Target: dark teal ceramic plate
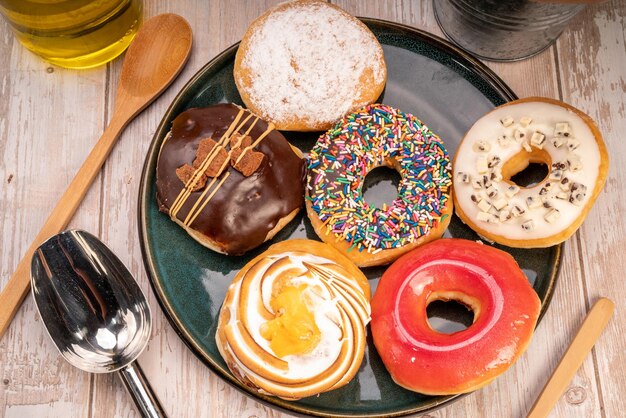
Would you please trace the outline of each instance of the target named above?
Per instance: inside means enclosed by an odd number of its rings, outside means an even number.
[[[427,411],[452,401],[459,396],[427,396],[405,390],[394,383],[385,369],[371,341],[357,377],[345,387],[321,395],[292,402],[252,393],[236,381],[219,354],[214,340],[218,314],[227,288],[235,274],[249,260],[267,248],[270,242],[242,257],[228,257],[213,252],[201,246],[165,215],[159,212],[155,198],[155,166],[160,146],[175,117],[188,108],[206,106],[222,102],[242,103],[234,83],[232,72],[237,45],[233,45],[207,64],[184,87],[166,113],[154,137],[145,162],[139,200],[139,221],[144,260],[153,288],[166,315],[177,332],[189,347],[210,369],[241,390],[266,403],[292,412],[320,416],[348,416],[387,417]],[[476,59],[446,41],[408,26],[372,19],[363,19],[382,43],[388,67],[388,82],[380,101],[416,115],[442,137],[452,156],[465,131],[481,116],[496,106],[516,98],[513,92],[493,73]],[[503,248],[513,255],[524,270],[546,309],[557,277],[561,246],[546,249],[523,250]],[[368,176],[366,197],[391,202],[394,196],[393,177],[383,171]],[[301,215],[276,236],[272,242],[299,237],[317,239],[306,217]],[[296,134],[287,132],[286,137],[303,150],[310,150],[318,134]],[[457,219],[453,218],[447,236],[477,239],[476,235]],[[374,290],[383,268],[372,268],[365,271]]]

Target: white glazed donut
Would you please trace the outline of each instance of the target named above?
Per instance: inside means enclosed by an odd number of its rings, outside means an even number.
[[[458,149],[453,162],[453,187],[456,212],[463,221],[484,238],[507,246],[524,248],[547,247],[563,242],[573,234],[582,223],[602,188],[608,172],[608,154],[600,133],[591,118],[576,108],[552,99],[533,97],[514,101],[498,107],[477,121],[466,134]],[[530,163],[543,163],[549,168],[547,177],[532,187],[518,187],[510,178],[527,167]]]
[[[220,315],[216,340],[220,353],[233,373],[241,382],[255,391],[288,399],[298,399],[341,387],[350,381],[358,371],[364,355],[366,331],[365,327],[370,319],[370,292],[367,280],[357,267],[338,251],[323,243],[309,240],[288,240],[273,245],[268,250],[251,261],[238,273],[228,290]]]

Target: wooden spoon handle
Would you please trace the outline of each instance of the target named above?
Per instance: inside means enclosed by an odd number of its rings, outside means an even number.
[[[30,266],[32,257],[35,251],[47,238],[62,231],[70,221],[93,181],[97,175],[123,129],[127,125],[129,118],[125,117],[120,117],[115,113],[109,125],[88,156],[57,204],[18,265],[9,281],[0,294],[0,338],[3,336],[28,291],[30,283]]]
[[[547,417],[553,407],[564,391],[576,372],[580,367],[607,324],[612,315],[614,308],[614,303],[607,298],[600,298],[594,305],[588,314],[572,342],[548,381],[528,414],[528,418],[534,418]]]

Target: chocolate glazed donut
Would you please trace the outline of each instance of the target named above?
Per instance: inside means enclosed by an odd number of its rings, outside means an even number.
[[[196,240],[216,251],[231,255],[240,255],[261,244],[268,239],[293,218],[304,202],[304,183],[306,175],[306,166],[297,149],[293,148],[282,135],[271,126],[248,111],[232,104],[221,104],[209,107],[189,109],[175,118],[171,131],[162,144],[157,164],[157,198],[159,209],[185,228]],[[226,169],[211,182],[211,177],[204,188],[193,192],[189,186],[185,191],[185,184],[178,176],[176,170],[194,161],[201,140],[209,137],[216,141],[224,139],[223,144],[228,144],[228,138],[237,133],[246,134],[251,137],[251,149],[264,155],[262,162],[250,176],[245,176],[226,161]]]

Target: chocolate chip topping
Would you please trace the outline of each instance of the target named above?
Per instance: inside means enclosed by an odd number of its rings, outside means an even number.
[[[253,174],[246,177],[227,163],[227,169],[229,175],[216,191],[210,201],[191,224],[192,228],[211,238],[225,252],[232,255],[240,255],[262,243],[270,230],[274,228],[279,220],[304,204],[305,161],[297,156],[280,132],[273,130],[253,150],[266,155],[264,160]],[[174,119],[170,138],[164,140],[157,164],[157,200],[161,211],[169,214],[170,208],[185,185],[176,175],[177,169],[194,161],[201,139],[212,138],[217,142],[238,115],[240,108],[231,104],[220,104],[211,107],[189,109]],[[182,223],[205,190],[191,193],[176,215]],[[269,124],[259,119],[248,133],[253,142],[267,130]],[[239,131],[246,132],[256,118],[251,117]],[[250,112],[245,111],[239,122],[243,122]],[[217,180],[224,177],[224,172]]]

